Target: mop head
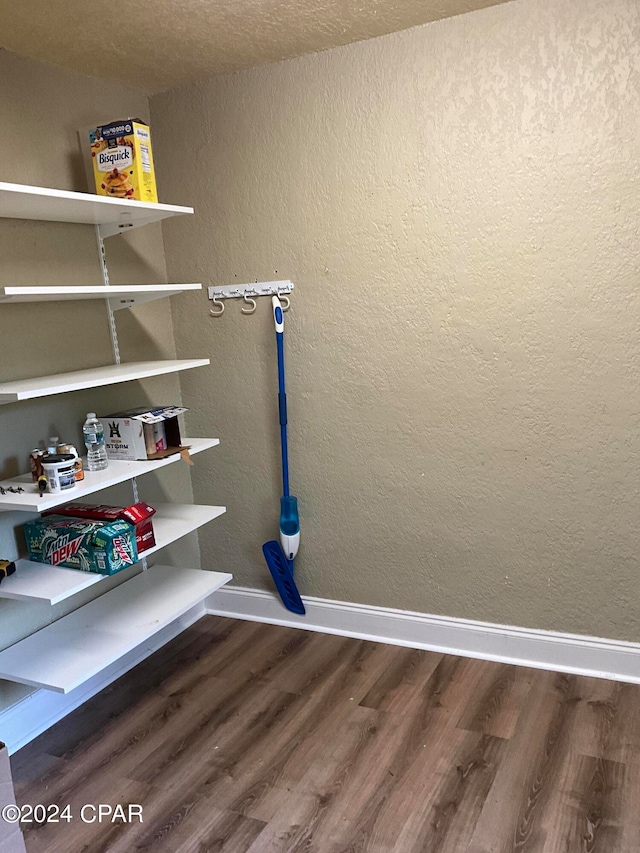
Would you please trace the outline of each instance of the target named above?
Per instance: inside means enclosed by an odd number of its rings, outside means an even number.
[[[305,616],[306,612],[293,577],[293,562],[287,560],[280,543],[276,540],[272,540],[262,546],[263,553],[277,590],[284,605],[290,612]]]

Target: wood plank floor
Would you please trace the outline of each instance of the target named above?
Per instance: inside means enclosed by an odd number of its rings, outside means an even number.
[[[325,853],[414,853],[640,853],[640,686],[564,675],[223,618],[207,617],[12,757],[18,803],[71,805],[72,822],[24,827],[28,853],[133,853],[140,850],[155,853],[292,853],[298,851]],[[142,804],[143,823],[83,823],[79,816],[82,804]]]

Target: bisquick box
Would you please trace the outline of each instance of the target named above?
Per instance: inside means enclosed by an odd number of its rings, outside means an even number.
[[[125,119],[98,127],[89,131],[93,170],[97,194],[119,199],[137,200],[145,202],[158,202],[149,127],[139,119]]]
[[[138,503],[127,507],[104,505],[98,505],[71,503],[62,506],[43,514],[45,516],[54,514],[68,516],[83,519],[103,521],[114,521],[118,520],[127,521],[135,527],[138,556],[156,544],[152,518],[156,511],[153,507],[143,502]]]
[[[129,522],[120,520],[111,522],[83,520],[55,514],[24,524],[24,531],[30,560],[37,562],[46,563],[79,570],[110,575],[138,562],[135,529]]]
[[[178,416],[189,410],[183,407],[165,406],[151,409],[135,409],[100,417],[105,433],[105,444],[108,458],[116,460],[153,460],[162,459],[186,449],[182,446]]]

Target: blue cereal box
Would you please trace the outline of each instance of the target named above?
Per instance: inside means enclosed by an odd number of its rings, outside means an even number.
[[[108,575],[113,574],[138,562],[135,527],[124,521],[91,521],[59,515],[51,515],[25,524],[24,530],[29,556],[32,561]]]

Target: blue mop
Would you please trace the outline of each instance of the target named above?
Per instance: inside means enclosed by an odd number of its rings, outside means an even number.
[[[294,559],[299,548],[300,532],[297,498],[289,494],[288,448],[287,441],[287,416],[284,359],[284,321],[281,303],[277,296],[272,296],[272,302],[276,333],[278,368],[278,395],[283,485],[283,494],[281,498],[280,527],[280,541],[272,540],[262,546],[263,553],[277,590],[285,607],[292,612],[302,615],[306,612],[294,579]]]

